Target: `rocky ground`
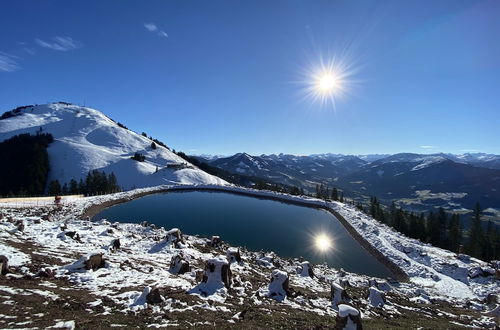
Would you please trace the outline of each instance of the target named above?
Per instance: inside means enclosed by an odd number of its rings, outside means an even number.
[[[0,207],[0,249],[2,272],[0,279],[0,328],[137,328],[155,327],[195,328],[339,328],[361,322],[366,329],[399,328],[447,329],[465,327],[498,328],[499,308],[497,304],[498,282],[490,277],[485,285],[491,292],[484,297],[462,298],[446,296],[417,283],[371,278],[320,265],[311,265],[305,260],[281,258],[271,253],[254,252],[230,247],[221,239],[182,235],[181,230],[158,228],[147,223],[139,224],[111,223],[105,220],[94,222],[81,218],[81,210],[72,205],[58,206],[47,205],[36,207]]]

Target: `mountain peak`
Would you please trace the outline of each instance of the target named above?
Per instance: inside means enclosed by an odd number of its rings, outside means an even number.
[[[54,141],[48,148],[50,166],[49,181],[57,179],[62,184],[66,183],[73,179],[78,180],[85,177],[89,171],[96,169],[108,173],[112,172],[117,176],[119,184],[126,189],[164,184],[225,184],[223,180],[208,174],[188,163],[167,148],[160,145],[155,148],[151,147],[153,141],[148,138],[128,129],[124,125],[114,121],[99,110],[75,105],[65,102],[58,102],[40,105],[34,105],[19,107],[3,115],[0,124],[0,142],[15,135],[26,133],[35,134],[41,131],[49,133],[54,137]],[[140,162],[130,159],[136,152],[145,156],[145,162]],[[183,164],[183,166],[173,166]]]

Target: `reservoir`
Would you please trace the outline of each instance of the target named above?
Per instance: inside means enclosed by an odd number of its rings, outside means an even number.
[[[277,201],[220,192],[186,191],[154,194],[143,197],[105,209],[95,216],[93,220],[105,219],[112,221],[140,223],[146,221],[168,229],[176,227],[186,234],[210,237],[214,235],[220,236],[222,240],[233,246],[243,246],[252,251],[273,251],[283,257],[301,257],[313,263],[326,263],[330,266],[351,272],[384,278],[393,275],[388,269],[359,244],[333,215],[325,210],[285,203]],[[328,238],[328,248],[318,248],[318,237]]]

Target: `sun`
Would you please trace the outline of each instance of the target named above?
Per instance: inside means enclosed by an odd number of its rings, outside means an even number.
[[[326,72],[319,76],[317,80],[317,88],[318,88],[320,92],[327,93],[333,93],[338,86],[339,85],[339,81],[334,72]]]
[[[361,66],[356,65],[348,56],[330,56],[332,57],[319,56],[316,60],[312,59],[308,67],[303,67],[300,73],[302,77],[298,82],[304,86],[301,90],[303,96],[303,100],[311,104],[318,105],[322,108],[331,108],[336,111],[338,101],[345,100],[348,95],[352,94],[355,85],[359,84],[360,80],[355,78]]]
[[[314,239],[315,248],[321,252],[325,252],[331,248],[332,247],[332,243],[330,238],[327,235],[323,234],[318,234]]]

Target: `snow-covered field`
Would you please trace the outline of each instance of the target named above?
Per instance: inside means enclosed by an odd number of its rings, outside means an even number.
[[[156,149],[151,148],[152,140],[128,129],[123,128],[99,111],[94,109],[62,103],[54,103],[29,107],[21,110],[21,114],[0,121],[0,142],[16,135],[26,133],[35,134],[40,131],[52,134],[55,141],[49,145],[48,151],[50,164],[49,181],[57,179],[62,184],[67,183],[72,179],[78,180],[85,177],[89,171],[96,169],[109,173],[113,172],[117,177],[119,185],[125,190],[134,188],[147,187],[164,184],[225,184],[224,180],[209,174],[193,166],[163,146],[157,145]],[[140,162],[130,159],[137,151],[147,157],[145,162]],[[186,168],[168,168],[168,164],[187,164]]]
[[[289,317],[306,320],[305,325],[334,325],[341,303],[347,303],[359,310],[363,321],[376,327],[378,320],[401,320],[416,317],[416,325],[440,321],[439,325],[493,327],[498,320],[498,307],[491,297],[500,293],[492,265],[466,256],[460,256],[405,237],[345,204],[231,186],[198,185],[189,187],[177,185],[146,188],[109,195],[74,199],[58,209],[54,206],[26,207],[0,206],[0,254],[8,257],[13,273],[0,280],[0,305],[6,311],[20,296],[35,295],[44,298],[49,305],[64,298],[64,290],[83,290],[87,293],[86,312],[108,318],[114,315],[149,315],[149,325],[164,326],[207,326],[251,327]],[[224,244],[210,244],[210,239],[186,235],[180,240],[177,231],[145,224],[111,223],[107,221],[91,222],[83,218],[83,212],[90,207],[115,200],[125,200],[144,193],[185,188],[200,189],[215,189],[250,194],[330,208],[339,214],[375,248],[404,271],[409,277],[409,282],[388,281],[350,273],[320,265],[313,265],[314,276],[310,277],[309,264],[300,259],[283,259],[275,255],[232,248]],[[67,281],[55,287],[49,280],[41,279],[39,270],[53,269],[55,281]],[[7,316],[0,324],[0,328],[21,326],[19,318],[12,322]],[[38,326],[48,320],[32,316],[24,326]],[[38,279],[28,288],[20,286],[20,278]],[[177,274],[181,267],[180,259],[188,263],[190,267],[184,274]],[[93,255],[101,254],[106,259],[95,263]],[[75,319],[60,319],[56,322],[82,321]],[[96,267],[86,267],[91,260]],[[241,261],[234,256],[239,250]],[[298,324],[284,327],[302,327]]]

